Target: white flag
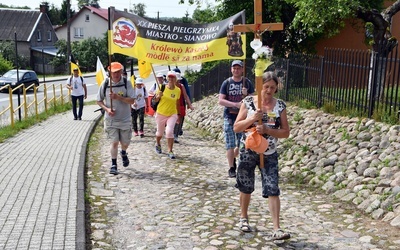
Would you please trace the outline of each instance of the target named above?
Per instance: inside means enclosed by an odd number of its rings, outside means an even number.
[[[99,86],[101,85],[101,84],[107,76],[103,66],[99,58],[100,57],[97,57],[96,72],[96,81]]]

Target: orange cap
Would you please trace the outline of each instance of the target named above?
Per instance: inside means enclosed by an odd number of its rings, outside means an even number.
[[[122,68],[124,68],[122,64],[118,62],[112,62],[111,65],[111,70],[110,70],[110,66],[108,67],[108,71],[109,70],[112,72],[116,72],[122,70],[124,69]]]

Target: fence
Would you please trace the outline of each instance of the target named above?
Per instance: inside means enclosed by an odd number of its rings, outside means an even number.
[[[323,105],[329,105],[338,110],[346,110],[353,111],[357,114],[362,114],[371,118],[376,110],[389,116],[397,116],[400,109],[399,91],[400,71],[400,60],[398,56],[398,48],[397,44],[390,52],[386,50],[388,44],[382,44],[377,52],[326,48],[323,56],[312,56],[308,55],[292,54],[286,59],[277,59],[275,65],[277,71],[284,72],[285,78],[284,84],[285,88],[282,98],[288,101],[292,101],[297,99],[306,100],[320,109]]]
[[[279,92],[279,97],[287,101],[303,100],[319,108],[328,105],[337,110],[347,110],[357,115],[372,117],[375,111],[397,118],[400,108],[400,95],[399,91],[400,73],[400,60],[398,54],[398,44],[384,44],[380,45],[377,52],[368,51],[326,48],[323,56],[296,54],[292,53],[286,58],[276,58],[273,65],[269,70],[275,70],[284,85],[284,90]],[[221,63],[209,73],[199,78],[193,85],[193,95],[196,101],[213,93],[218,93],[222,82],[231,75],[230,70],[230,65],[226,63]],[[246,76],[254,83],[254,75],[252,71],[254,60],[246,59]]]
[[[227,61],[223,61],[206,74],[198,78],[195,82],[191,84],[193,97],[195,101],[201,100],[203,98],[212,94],[219,93],[220,88],[223,81],[229,77],[232,76],[231,71],[231,66]],[[245,74],[247,78],[254,82],[254,75],[252,71],[254,64],[254,59],[245,59]]]
[[[14,126],[16,120],[20,120],[25,119],[31,116],[37,116],[43,112],[47,113],[50,108],[65,103],[70,102],[70,91],[64,90],[62,84],[51,84],[47,85],[46,83],[37,87],[33,84],[27,87],[21,85],[13,89],[8,85],[0,88],[0,92],[8,91],[9,97],[8,107],[2,107],[0,114],[0,128],[9,125]],[[33,95],[27,95],[28,92],[33,92]],[[17,97],[17,101],[13,101],[14,97]],[[39,93],[43,93],[42,97]]]

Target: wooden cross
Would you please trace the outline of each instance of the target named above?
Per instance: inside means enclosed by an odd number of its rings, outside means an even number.
[[[261,35],[266,31],[276,31],[283,30],[283,23],[262,23],[262,0],[254,0],[254,24],[239,24],[233,26],[233,32],[241,32],[245,33],[249,31],[254,33],[254,39],[261,39]],[[258,102],[257,104],[259,109],[262,109],[261,91],[263,83],[262,76],[256,76],[255,79],[256,83],[256,87],[258,98]],[[260,155],[260,163],[259,167],[262,168],[264,167],[264,160],[262,152]],[[262,120],[259,120],[258,123],[260,125],[262,124]]]

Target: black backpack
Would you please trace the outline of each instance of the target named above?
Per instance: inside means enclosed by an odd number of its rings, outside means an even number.
[[[106,78],[104,84],[103,94],[105,98],[106,92],[106,90],[109,86],[109,78]],[[123,85],[119,84],[120,85],[116,85],[113,87],[118,87],[122,86],[126,87],[124,88],[127,89],[127,80],[126,78],[122,78],[124,79],[124,83]],[[101,108],[97,110],[95,110],[95,112],[97,111],[101,111],[101,112],[104,116],[105,111]]]
[[[109,86],[109,78],[106,78],[104,85],[103,93],[105,97],[106,94],[106,90]],[[127,88],[127,79],[123,77],[124,83],[125,84],[121,85],[122,84],[116,85],[112,87],[117,87],[124,86],[126,90]]]
[[[155,111],[157,110],[157,107],[160,100],[156,102],[155,100],[155,96],[157,95],[154,95],[151,100],[151,103],[150,104],[152,109]],[[162,84],[161,88],[161,92],[164,92],[165,88],[165,84]]]
[[[72,80],[73,76],[72,74],[69,79],[69,84],[71,85],[72,84]],[[84,81],[82,76],[79,76],[81,80],[82,84],[83,87]]]

